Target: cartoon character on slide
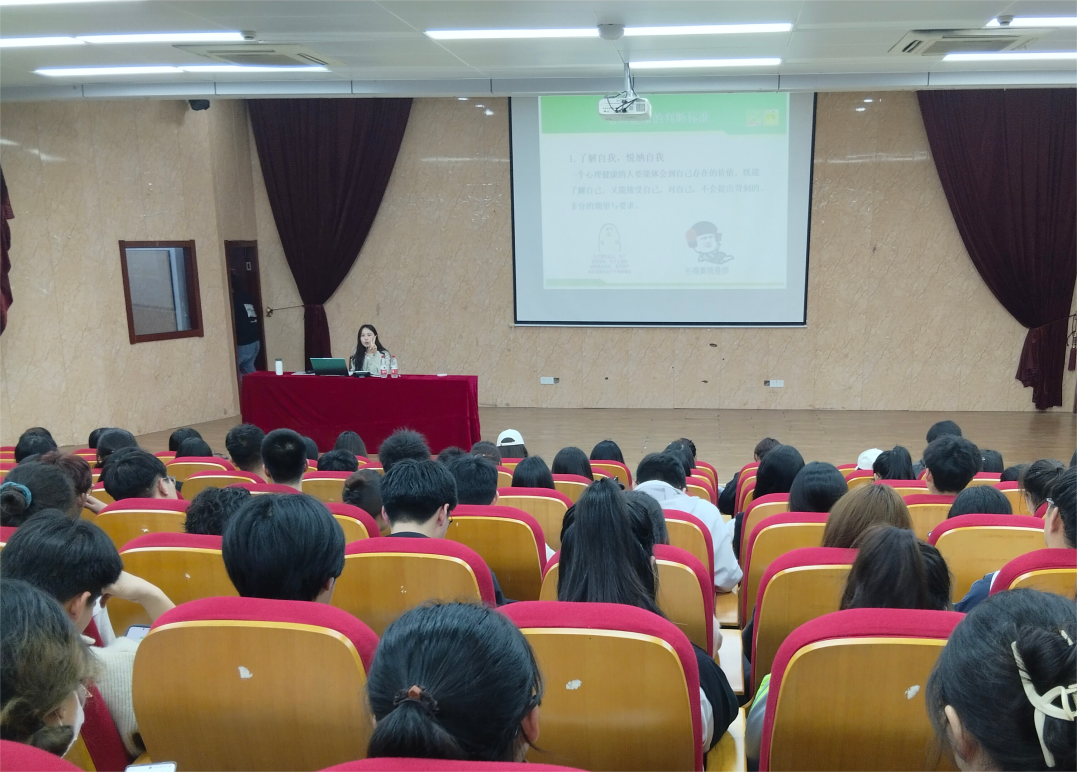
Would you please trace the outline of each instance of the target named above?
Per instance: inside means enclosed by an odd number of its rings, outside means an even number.
[[[706,221],[696,222],[686,234],[688,246],[697,253],[699,262],[708,262],[719,265],[733,260],[734,256],[720,251],[721,235],[713,223]]]

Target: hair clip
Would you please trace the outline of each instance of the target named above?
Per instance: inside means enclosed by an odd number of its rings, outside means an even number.
[[[1077,708],[1074,703],[1074,698],[1077,693],[1077,684],[1055,686],[1042,695],[1037,692],[1029,676],[1024,662],[1018,651],[1016,641],[1013,641],[1011,647],[1026,697],[1034,708],[1034,723],[1046,765],[1052,769],[1055,765],[1055,758],[1045,743],[1043,733],[1046,716],[1072,722],[1077,718]],[[1054,700],[1060,698],[1061,706],[1053,705]],[[1068,639],[1064,631],[1059,631]]]

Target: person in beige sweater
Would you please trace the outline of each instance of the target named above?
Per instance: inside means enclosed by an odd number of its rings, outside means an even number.
[[[145,580],[124,572],[121,558],[108,536],[97,525],[82,519],[71,520],[58,510],[40,512],[19,528],[6,544],[0,566],[0,576],[26,581],[57,599],[80,633],[84,633],[94,620],[104,647],[93,646],[92,652],[103,668],[95,682],[129,753],[133,758],[144,751],[133,710],[131,689],[133,665],[138,643],[124,638],[117,638],[108,619],[107,604],[110,596],[141,604],[152,621],[175,606],[161,590]],[[82,635],[89,644],[94,642],[92,638]]]

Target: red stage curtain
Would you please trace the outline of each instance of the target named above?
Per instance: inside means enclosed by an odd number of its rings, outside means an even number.
[[[412,99],[269,99],[248,101],[254,135],[268,196],[283,249],[304,305],[305,357],[309,358],[331,356],[329,330],[323,305],[331,297],[355,262],[372,225],[387,187],[408,121]]]
[[[1015,376],[1033,390],[1033,400],[1038,410],[1061,405],[1067,324],[1077,271],[1077,93],[1073,88],[953,91],[919,91],[920,108],[938,173],[961,237],[980,275],[1002,305],[1028,330]]]
[[[0,335],[5,330],[7,322],[8,310],[13,301],[10,283],[10,263],[9,252],[11,244],[11,234],[8,220],[13,219],[14,215],[2,169],[0,169]]]

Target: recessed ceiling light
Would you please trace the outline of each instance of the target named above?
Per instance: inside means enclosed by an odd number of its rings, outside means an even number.
[[[867,109],[864,107],[858,107],[854,109],[858,112],[863,112]]]
[[[182,73],[181,68],[174,66],[117,66],[115,67],[87,67],[65,68],[43,68],[33,71],[38,74],[53,77],[68,77],[118,75],[133,75]]]
[[[1006,27],[1040,27],[1038,28],[1077,26],[1077,17],[1014,17]],[[1003,26],[996,17],[986,24],[985,27],[990,28],[997,28]]]
[[[952,53],[944,56],[942,61],[959,62],[1006,61],[1033,61],[1056,60],[1072,60],[1077,59],[1077,51],[1065,51],[1063,52],[1019,52],[987,53]]]
[[[866,103],[872,103],[874,99],[870,98],[865,98],[863,101]]]
[[[12,38],[0,38],[0,48],[30,47],[49,46],[81,45],[85,42],[72,37],[55,36],[57,37],[34,37]]]
[[[428,30],[424,33],[434,40],[463,40],[496,39],[561,38],[596,38],[600,35],[596,26],[591,28],[539,29],[498,29],[476,30]]]
[[[633,69],[658,69],[691,68],[745,67],[780,66],[781,58],[751,58],[717,59],[676,60],[631,62],[629,66]]]
[[[469,98],[467,97],[457,97],[458,101],[468,101]]]
[[[736,34],[769,33],[787,32],[791,30],[793,25],[789,23],[762,23],[758,24],[731,24],[709,25],[677,26],[625,27],[623,36],[656,36],[689,35]]]
[[[95,44],[148,43],[187,43],[242,42],[244,38],[242,32],[230,31],[216,32],[179,32],[91,35],[78,36],[78,40]]]
[[[329,72],[328,67],[319,65],[227,65],[181,65],[180,69],[185,72],[198,73],[196,72],[219,73],[244,72]]]

